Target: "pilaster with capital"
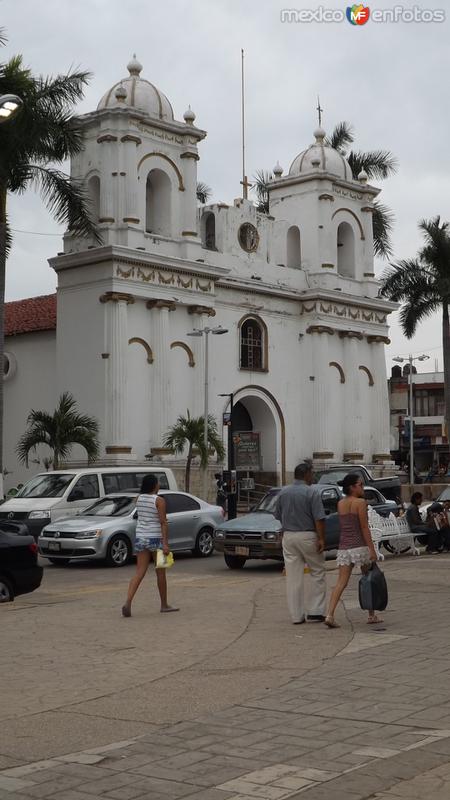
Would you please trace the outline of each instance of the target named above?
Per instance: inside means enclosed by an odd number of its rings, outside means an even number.
[[[196,152],[187,151],[181,154],[181,161],[183,172],[183,180],[185,188],[182,199],[183,207],[184,208],[182,217],[183,223],[183,228],[181,232],[184,237],[197,238],[197,199],[196,195],[197,189],[197,162],[199,158]]]
[[[333,422],[333,416],[331,412],[331,404],[332,400],[329,390],[329,336],[334,334],[333,330],[323,326],[312,326],[309,330],[312,336],[313,359],[314,369],[313,400],[313,415],[314,423],[313,446],[313,458],[320,460],[332,459],[335,455],[331,449],[331,426]]]
[[[390,449],[390,410],[386,369],[384,341],[386,341],[385,337],[371,337],[372,341],[370,345],[371,351],[371,357],[372,371],[374,379],[373,396],[372,417],[374,428],[374,434],[373,438],[374,448],[373,458],[377,461],[387,460],[391,460]]]
[[[151,311],[151,321],[154,358],[154,372],[152,385],[150,410],[151,414],[151,444],[158,448],[162,447],[163,438],[174,421],[171,417],[170,355],[170,331],[169,314],[177,308],[175,302],[168,300],[149,300],[146,307]]]
[[[116,216],[114,204],[114,200],[116,192],[118,169],[118,152],[117,137],[112,135],[104,135],[98,137],[97,142],[101,147],[101,163],[100,204],[99,223],[112,223],[116,221]]]
[[[364,456],[363,445],[361,403],[358,342],[363,338],[359,332],[345,331],[340,334],[344,341],[344,369],[346,378],[345,389],[345,413],[343,421],[344,427],[344,458],[351,460],[361,460]]]
[[[108,367],[108,392],[106,400],[106,428],[107,438],[106,453],[110,455],[122,456],[131,454],[131,448],[128,438],[127,377],[128,325],[127,317],[129,304],[133,303],[134,299],[129,295],[110,292],[100,298],[101,302],[107,303],[109,356],[107,361]]]
[[[137,188],[138,184],[137,165],[137,147],[141,143],[141,139],[135,135],[127,134],[121,138],[123,165],[123,172],[122,179],[124,182],[123,212],[122,221],[126,223],[135,224],[139,223]]]

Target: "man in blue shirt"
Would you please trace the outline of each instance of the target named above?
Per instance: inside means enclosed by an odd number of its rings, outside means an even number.
[[[301,624],[307,619],[312,622],[321,622],[325,619],[326,587],[325,560],[324,556],[325,542],[325,513],[320,493],[317,489],[311,486],[313,478],[311,463],[303,462],[295,468],[293,484],[282,489],[278,497],[275,510],[275,517],[281,522],[283,530],[283,552],[286,570],[288,607],[293,624]],[[304,570],[305,564],[309,567],[311,579],[308,614],[306,614],[304,596]]]

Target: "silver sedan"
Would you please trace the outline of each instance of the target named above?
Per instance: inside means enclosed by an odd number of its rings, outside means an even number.
[[[108,495],[94,503],[77,516],[56,521],[43,529],[38,539],[39,553],[53,564],[63,565],[72,560],[101,559],[111,566],[120,567],[129,562],[132,557],[137,515],[135,507],[137,494],[121,493]],[[160,495],[166,500],[169,531],[169,543],[172,551],[190,551],[201,557],[211,556],[214,548],[213,531],[224,519],[223,508],[208,503],[188,493],[161,490]]]

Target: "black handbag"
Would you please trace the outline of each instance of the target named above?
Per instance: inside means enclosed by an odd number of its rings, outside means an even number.
[[[361,609],[369,611],[384,611],[388,604],[388,591],[385,576],[378,566],[376,562],[372,562],[372,566],[366,573],[361,576],[359,583],[359,601]]]

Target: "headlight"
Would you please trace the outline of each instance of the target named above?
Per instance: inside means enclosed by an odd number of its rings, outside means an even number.
[[[215,539],[224,539],[225,537],[225,532],[221,530],[216,530],[214,534]]]
[[[264,539],[274,541],[274,540],[278,540],[279,536],[279,534],[278,532],[274,532],[270,531],[268,532],[264,532],[263,537],[264,535]]]
[[[95,538],[102,535],[102,530],[96,529],[98,530],[88,531],[79,532],[75,535],[77,539],[90,539]]]
[[[29,519],[50,519],[51,517],[51,512],[49,511],[40,510],[36,511],[31,511],[28,516]]]

